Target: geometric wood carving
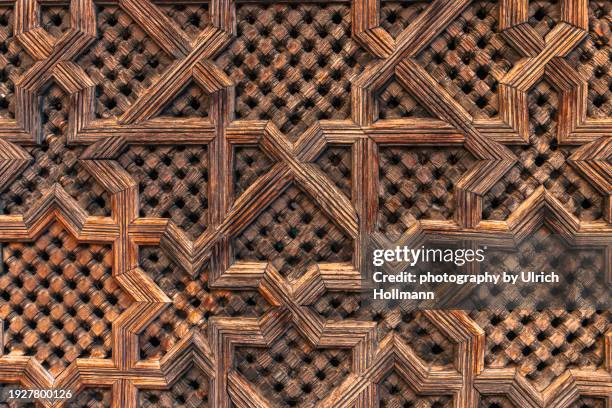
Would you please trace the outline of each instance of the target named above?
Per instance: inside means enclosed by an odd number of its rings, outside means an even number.
[[[37,400],[38,407],[612,407],[612,314],[608,310],[404,311],[401,302],[372,301],[361,275],[368,275],[368,248],[425,241],[433,235],[527,246],[526,235],[555,236],[587,248],[612,280],[612,3],[605,0],[363,0],[299,3],[274,1],[20,0],[0,4],[0,383],[7,388],[63,388],[73,390],[71,401]],[[560,238],[550,241],[551,253],[563,253],[567,245]]]

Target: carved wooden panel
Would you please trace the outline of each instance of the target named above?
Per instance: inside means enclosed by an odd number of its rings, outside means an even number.
[[[458,239],[494,239],[502,245],[517,244],[520,252],[504,251],[493,259],[492,269],[523,263],[526,254],[541,267],[601,268],[612,281],[612,2],[605,0],[338,0],[332,1],[0,0],[0,316],[0,406],[133,407],[504,407],[612,407],[612,315],[610,310],[579,309],[410,311],[402,302],[373,300],[367,291],[370,245],[406,245],[434,236]],[[8,389],[71,389],[70,400],[6,401]],[[568,244],[587,248],[575,256]]]

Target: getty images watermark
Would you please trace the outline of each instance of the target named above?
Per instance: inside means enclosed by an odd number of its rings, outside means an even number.
[[[418,247],[400,246],[385,249],[378,248],[371,250],[371,261],[374,269],[370,277],[373,286],[371,295],[374,300],[409,301],[417,308],[490,308],[497,309],[551,307],[590,307],[601,308],[609,303],[610,287],[606,279],[603,264],[596,259],[605,255],[602,249],[565,248],[555,251],[542,243],[539,236],[538,241],[530,242],[528,237],[515,246],[493,246],[480,243],[467,243],[463,240],[455,245],[446,241],[447,248],[440,245],[422,245]],[[553,255],[562,259],[560,261],[553,259]],[[551,241],[559,238],[553,235]]]

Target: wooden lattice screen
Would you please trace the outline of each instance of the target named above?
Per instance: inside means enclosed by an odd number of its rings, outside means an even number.
[[[369,245],[411,244],[430,235],[513,241],[544,264],[568,252],[568,242],[589,248],[571,261],[584,266],[600,265],[612,276],[612,2],[605,0],[264,1],[84,0],[0,0],[0,381],[3,389],[71,389],[75,396],[54,406],[81,407],[356,407],[612,408],[612,314],[609,310],[469,311],[404,311],[400,302],[376,301],[360,295]],[[53,406],[52,401],[3,401],[0,407]],[[538,246],[519,243],[527,235],[538,237]],[[510,253],[500,264],[522,262]]]

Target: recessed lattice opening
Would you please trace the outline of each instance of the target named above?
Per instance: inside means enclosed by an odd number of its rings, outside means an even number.
[[[71,28],[69,5],[54,5],[50,6],[41,6],[41,26],[52,36],[59,39],[63,34]]]
[[[325,173],[348,198],[351,198],[352,194],[352,149],[348,146],[330,146],[321,153],[314,163]]]
[[[170,386],[168,390],[148,390],[144,389],[139,391],[139,406],[142,408],[163,408],[186,407],[207,407],[211,406],[209,402],[209,379],[199,367],[191,366],[179,379]]]
[[[129,305],[132,300],[118,285],[112,275],[112,251],[110,246],[78,243],[75,238],[68,234],[59,223],[55,223],[32,243],[6,243],[2,249],[2,272],[0,276],[0,319],[5,322],[4,353],[11,355],[22,355],[34,357],[55,376],[77,358],[110,358],[112,353],[111,344],[111,325]]]
[[[146,271],[153,280],[173,302],[152,323],[148,325],[140,336],[140,358],[159,358],[169,350],[192,330],[196,330],[202,333],[206,332],[210,318],[217,316],[230,317],[259,317],[267,310],[269,306],[262,296],[255,291],[241,291],[237,292],[209,289],[209,271],[200,271],[191,276],[173,262],[157,247],[141,247],[139,256],[141,268]]]
[[[530,118],[529,125],[529,144],[510,148],[519,160],[483,198],[483,219],[504,220],[524,202],[538,187],[543,186],[557,198],[569,211],[582,220],[588,221],[601,219],[603,211],[603,200],[600,194],[569,165],[567,159],[575,151],[574,147],[559,146],[557,142],[557,118],[559,102],[556,90],[547,81],[541,81],[528,95],[528,102]]]
[[[491,1],[476,1],[468,6],[462,14],[448,26],[444,32],[432,41],[429,47],[425,48],[417,57],[418,62],[438,81],[451,96],[476,118],[489,118],[497,116],[499,111],[499,99],[498,92],[499,82],[521,57],[504,41],[498,27],[499,3]]]
[[[4,214],[23,214],[29,209],[42,197],[43,193],[55,184],[59,184],[89,213],[93,215],[111,215],[111,203],[110,196],[107,192],[80,163],[79,159],[84,147],[66,146],[66,132],[68,125],[69,97],[59,86],[52,84],[43,93],[41,97],[41,111],[44,139],[42,143],[25,149],[34,158],[29,166],[0,194],[0,211]]]
[[[582,396],[575,402],[569,408],[606,408],[606,402],[604,398],[598,398],[594,397]]]
[[[208,146],[202,145],[170,146],[132,145],[118,159],[119,163],[130,173],[139,184],[140,208],[139,213],[141,217],[158,217],[170,219],[186,232],[190,238],[195,239],[202,234],[208,224],[208,193],[209,163]]]
[[[319,209],[308,196],[295,186],[290,186],[239,235],[233,241],[235,255],[237,260],[270,262],[283,275],[294,277],[301,276],[308,267],[316,263],[331,262],[349,262],[352,258],[353,241]]]
[[[380,180],[379,190],[378,228],[393,240],[397,240],[412,224],[421,219],[435,219],[440,220],[453,218],[456,206],[454,196],[455,186],[465,172],[475,163],[475,158],[463,148],[447,147],[439,148],[394,147],[379,147],[380,156],[379,169]]]
[[[529,0],[528,23],[544,38],[560,20],[561,8],[559,0]]]
[[[378,119],[385,119],[410,118],[436,118],[426,108],[422,106],[418,100],[407,91],[405,87],[400,84],[394,76],[380,89],[376,96],[378,108]]]
[[[96,83],[95,116],[99,119],[108,119],[120,117],[150,86],[154,84],[172,61],[168,55],[126,13],[117,6],[105,5],[97,5],[96,17],[97,21],[98,38],[88,50],[80,57],[77,63],[84,68],[91,79]]]
[[[178,24],[178,25],[192,40],[197,38],[201,33],[204,28],[212,24],[211,22],[208,2],[199,2],[196,4],[166,4],[160,3],[158,5],[164,13]]]
[[[209,97],[202,88],[192,81],[164,108],[160,114],[161,117],[170,118],[207,118],[210,107],[210,101]]]
[[[599,1],[589,1],[589,34],[578,47],[569,54],[568,61],[588,82],[587,116],[599,119],[608,119],[612,114],[612,48],[610,44],[612,34],[609,22],[612,20],[612,7],[609,2]]]
[[[71,399],[66,406],[69,408],[81,408],[85,407],[90,408],[105,408],[111,406],[112,397],[111,390],[106,388],[86,388]]]
[[[310,407],[329,395],[332,391],[342,383],[351,370],[351,351],[346,349],[330,348],[317,349],[304,339],[295,328],[291,327],[268,348],[250,347],[237,347],[234,354],[235,369],[257,388],[261,394],[271,402],[273,406],[294,407]]]
[[[267,154],[257,147],[253,146],[241,146],[234,149],[233,171],[234,187],[234,193],[235,197],[239,196],[261,176],[268,172],[271,168],[274,162]]]
[[[316,121],[326,119],[347,119],[350,115],[351,79],[362,71],[370,56],[351,39],[351,13],[349,4],[342,3],[296,4],[238,4],[236,9],[238,23],[236,40],[217,60],[217,64],[223,68],[236,84],[236,118],[243,119],[272,120],[280,130],[294,140]]]
[[[408,382],[404,379],[395,370],[381,380],[378,386],[379,403],[381,407],[409,407],[448,408],[453,407],[453,400],[452,396],[432,396],[420,395],[411,388]]]
[[[384,29],[388,31],[391,36],[395,38],[426,9],[429,4],[429,2],[425,0],[418,0],[414,1],[381,1],[380,6],[380,24]]]
[[[478,408],[519,408],[511,402],[507,397],[495,395],[487,395],[485,396],[480,397]]]
[[[400,314],[402,321],[395,326],[394,331],[400,334],[415,351],[417,354],[427,362],[448,367],[452,366],[454,361],[455,347],[450,341],[422,312],[404,312]]]
[[[32,58],[24,50],[13,35],[14,31],[14,12],[13,7],[2,6],[0,9],[0,118],[5,119],[15,119],[16,106],[15,95],[15,84],[24,72],[25,72],[32,66],[33,62]]]

